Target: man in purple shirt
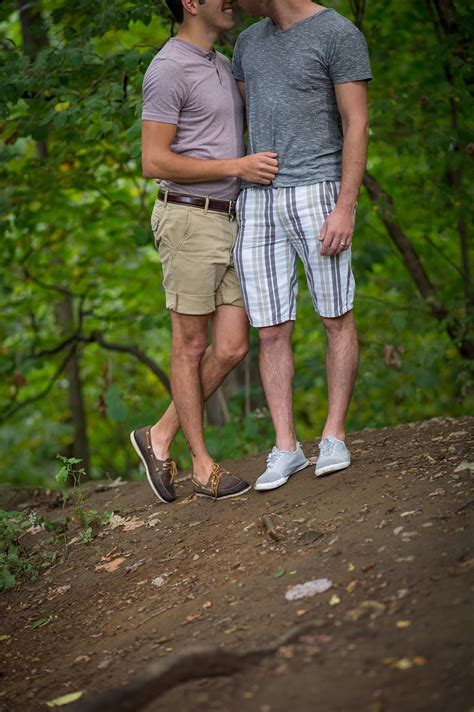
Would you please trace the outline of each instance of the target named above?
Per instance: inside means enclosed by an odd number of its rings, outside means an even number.
[[[248,323],[231,253],[236,239],[235,203],[241,179],[263,185],[270,185],[278,170],[277,155],[271,151],[245,156],[243,103],[228,60],[212,48],[220,32],[232,29],[235,25],[231,0],[166,0],[180,27],[179,31],[153,59],[145,75],[143,86],[142,164],[145,177],[159,179],[160,186],[151,221],[156,246],[160,253],[167,306],[171,313],[172,331],[171,379],[174,401],[156,424],[131,432],[131,442],[144,465],[152,490],[164,503],[176,499],[174,481],[176,466],[169,456],[170,446],[181,424],[190,448],[193,462],[193,486],[196,495],[218,499],[240,495],[249,489],[249,485],[214,462],[205,445],[203,426],[203,403],[218,387],[232,368],[244,357],[248,348]],[[211,320],[212,344],[207,348],[208,325]]]

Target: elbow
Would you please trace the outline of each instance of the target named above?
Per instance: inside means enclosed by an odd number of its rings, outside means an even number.
[[[145,179],[162,179],[167,178],[167,172],[165,165],[167,160],[163,160],[162,156],[150,156],[142,153],[142,172]]]
[[[142,171],[144,178],[149,179],[158,177],[159,173],[157,166],[152,164],[150,161],[143,159],[142,162]]]

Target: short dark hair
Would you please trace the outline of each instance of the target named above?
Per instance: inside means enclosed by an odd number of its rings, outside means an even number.
[[[182,0],[166,0],[169,9],[178,23],[182,23],[184,19],[184,11],[183,9]]]

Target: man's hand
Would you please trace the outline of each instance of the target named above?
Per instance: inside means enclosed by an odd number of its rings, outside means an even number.
[[[352,241],[355,224],[355,214],[353,210],[349,208],[340,207],[336,207],[328,216],[322,228],[319,239],[321,243],[321,248],[320,255],[325,256],[336,255],[343,251],[348,249]]]
[[[249,155],[237,160],[238,166],[238,177],[250,183],[256,183],[264,185],[270,185],[275,178],[278,172],[278,154],[271,152],[262,152]]]

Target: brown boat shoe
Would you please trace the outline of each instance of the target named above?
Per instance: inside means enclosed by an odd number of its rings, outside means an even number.
[[[148,481],[155,495],[164,503],[172,503],[176,498],[176,494],[174,485],[174,481],[177,473],[176,463],[171,459],[159,460],[154,453],[151,440],[151,425],[134,431],[130,435],[130,439],[134,448],[144,465]]]
[[[241,495],[250,490],[251,486],[245,481],[231,474],[221,467],[219,464],[215,463],[208,481],[205,486],[199,482],[192,475],[192,482],[195,495],[199,497],[206,497],[216,500],[220,500]]]

